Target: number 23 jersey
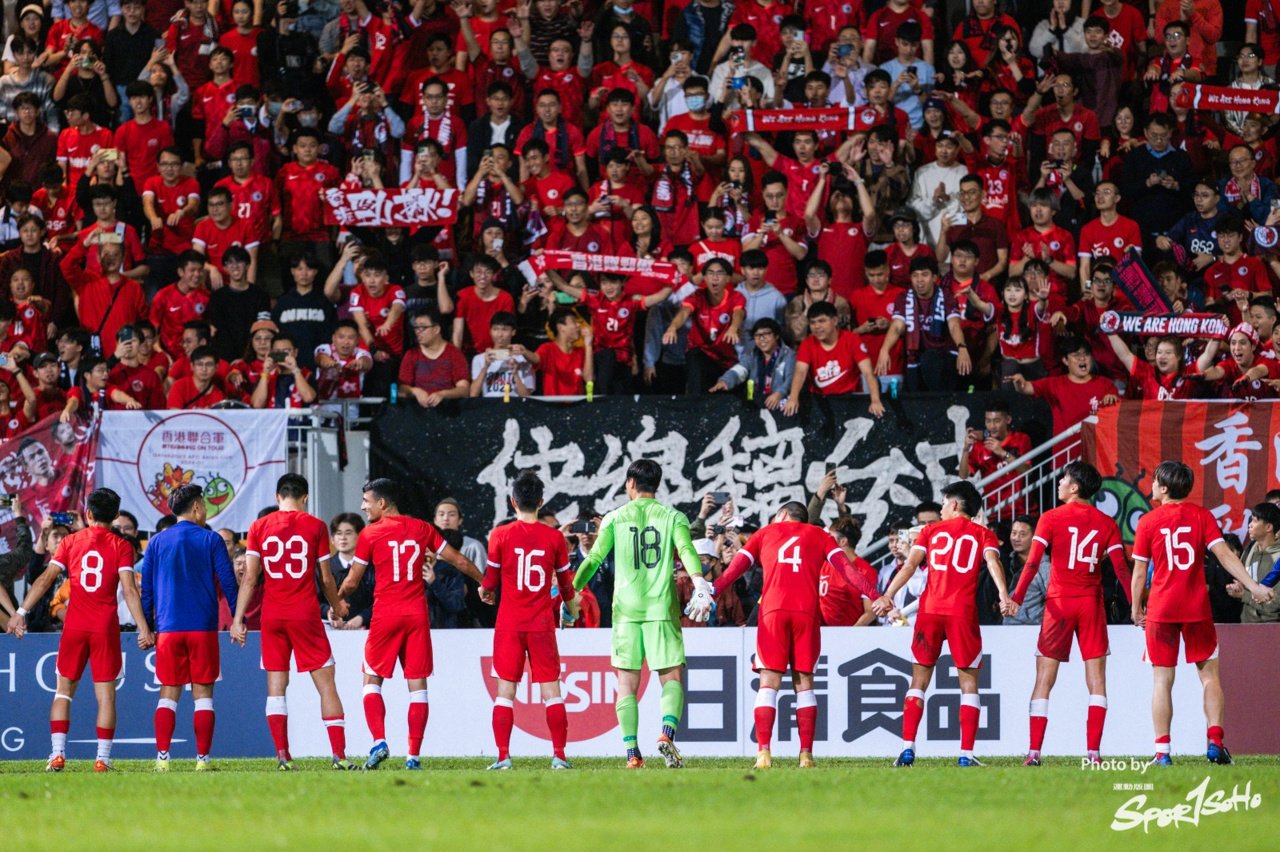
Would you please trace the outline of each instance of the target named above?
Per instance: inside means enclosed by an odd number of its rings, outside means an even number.
[[[321,616],[317,597],[316,569],[320,562],[331,558],[328,530],[324,522],[305,512],[280,510],[257,520],[249,528],[246,544],[246,553],[260,557],[263,575],[263,618],[271,620],[316,620]]]

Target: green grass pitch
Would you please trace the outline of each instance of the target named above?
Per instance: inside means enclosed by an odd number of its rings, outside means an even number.
[[[195,774],[193,761],[177,761],[168,775],[153,774],[150,762],[120,761],[112,776],[94,775],[91,761],[73,760],[61,775],[44,774],[42,762],[0,762],[0,839],[4,848],[262,849],[279,847],[388,848],[397,843],[440,844],[442,849],[653,849],[692,848],[1085,849],[1177,843],[1180,848],[1274,849],[1280,822],[1280,760],[1242,757],[1234,767],[1217,767],[1187,754],[1172,768],[1126,769],[1082,771],[1078,759],[1052,758],[1036,770],[1010,758],[992,758],[981,768],[960,770],[952,761],[922,759],[910,770],[893,770],[885,760],[819,758],[818,769],[803,772],[780,756],[771,771],[755,772],[744,759],[689,759],[686,770],[667,770],[655,754],[644,771],[626,771],[620,759],[577,759],[574,771],[552,773],[547,758],[516,757],[516,771],[489,774],[482,759],[425,759],[423,772],[406,772],[394,757],[375,772],[334,772],[321,760],[298,760],[294,774],[278,773],[270,760],[215,760],[218,772]],[[1208,776],[1207,792],[1251,789],[1257,807],[1199,817],[1199,823],[1115,832],[1111,826],[1116,810],[1137,794],[1149,797],[1145,808],[1173,808]]]

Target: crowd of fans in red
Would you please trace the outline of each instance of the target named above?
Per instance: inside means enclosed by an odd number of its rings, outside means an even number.
[[[994,0],[975,0],[959,21],[923,0],[580,2],[517,0],[279,2],[256,0],[58,0],[21,6],[3,45],[0,276],[10,298],[0,302],[0,421],[10,436],[50,412],[69,418],[90,408],[200,408],[231,400],[261,408],[396,393],[426,407],[464,396],[738,392],[790,416],[804,395],[868,392],[878,414],[881,391],[1006,387],[1048,399],[1060,426],[1118,398],[1274,397],[1280,384],[1273,289],[1280,273],[1275,129],[1265,113],[1192,111],[1178,95],[1185,84],[1214,82],[1248,90],[1276,88],[1267,70],[1280,55],[1280,29],[1272,0],[1247,0],[1245,45],[1219,58],[1223,11],[1216,0],[1052,0],[1001,11]],[[1099,330],[1103,312],[1131,308],[1110,273],[1130,249],[1139,250],[1176,311],[1224,313],[1232,330],[1226,341],[1127,338]],[[445,226],[343,230],[325,224],[324,189],[457,189],[459,219]],[[738,132],[746,110],[852,108],[859,131]],[[680,276],[542,271],[527,260],[548,249],[673,263]]]

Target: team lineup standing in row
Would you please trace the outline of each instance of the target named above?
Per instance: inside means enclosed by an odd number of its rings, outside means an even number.
[[[177,524],[153,537],[137,570],[131,547],[109,530],[121,500],[110,489],[97,489],[87,499],[88,526],[64,539],[52,561],[17,608],[0,587],[0,626],[21,639],[26,615],[63,570],[70,576],[71,600],[57,658],[58,682],[50,713],[50,772],[64,769],[71,700],[88,665],[98,703],[96,772],[109,771],[115,724],[115,684],[121,670],[117,588],[137,621],[139,648],[156,647],[155,673],[161,689],[154,721],[158,771],[168,771],[177,707],[184,685],[192,686],[197,771],[209,769],[214,727],[213,686],[219,675],[217,589],[236,605],[231,640],[245,644],[244,615],[262,574],[261,656],[267,679],[266,715],[281,771],[292,769],[285,698],[291,664],[314,679],[336,770],[356,769],[346,756],[345,716],[335,683],[334,661],[315,598],[316,583],[339,618],[366,569],[374,568],[374,618],[364,647],[363,711],[374,743],[363,768],[374,769],[389,758],[382,686],[399,665],[409,691],[407,769],[418,769],[429,710],[427,682],[434,667],[426,595],[437,557],[480,583],[484,601],[498,600],[492,674],[499,681],[491,719],[498,756],[491,769],[509,769],[515,692],[527,664],[545,708],[556,770],[571,768],[565,753],[568,723],[561,692],[555,609],[562,602],[568,620],[578,617],[576,596],[611,552],[616,563],[611,660],[617,675],[616,711],[630,768],[642,768],[637,697],[645,662],[661,681],[661,730],[656,747],[668,768],[684,766],[674,738],[684,709],[684,652],[675,571],[677,557],[691,576],[694,592],[683,614],[698,622],[709,619],[717,595],[758,562],[764,575],[754,668],[761,679],[754,710],[758,769],[772,766],[771,741],[782,677],[791,670],[802,767],[812,767],[817,711],[813,677],[821,653],[820,576],[827,563],[883,617],[893,609],[892,598],[922,566],[929,573],[913,631],[913,677],[903,705],[903,749],[894,766],[912,766],[926,690],[945,641],[956,664],[960,686],[961,767],[981,765],[973,752],[979,721],[978,671],[982,652],[976,598],[981,568],[991,573],[1004,614],[1016,613],[1034,573],[1028,571],[1010,594],[993,533],[978,521],[983,499],[970,481],[943,487],[942,521],[924,526],[883,596],[823,528],[809,523],[805,505],[790,501],[750,537],[714,584],[704,578],[685,515],[655,500],[663,472],[652,460],[637,460],[626,470],[627,503],[605,516],[590,554],[571,578],[564,534],[537,521],[545,484],[530,470],[516,476],[508,499],[516,518],[493,531],[485,572],[443,540],[433,525],[400,513],[397,484],[381,478],[364,485],[361,508],[371,522],[359,535],[353,567],[340,587],[333,579],[326,526],[307,512],[308,481],[293,473],[279,478],[276,510],[254,522],[247,536],[247,574],[239,588],[222,539],[206,526],[204,495],[196,484],[177,489],[168,502]],[[1062,506],[1045,513],[1037,525],[1029,565],[1049,554],[1051,565],[1030,710],[1029,766],[1040,765],[1050,691],[1075,637],[1085,664],[1089,703],[1086,724],[1087,760],[1098,762],[1106,711],[1105,659],[1110,650],[1101,592],[1103,562],[1108,562],[1131,597],[1133,623],[1143,628],[1154,677],[1152,708],[1156,764],[1170,764],[1171,693],[1180,640],[1203,685],[1209,762],[1227,764],[1216,635],[1203,578],[1203,556],[1210,551],[1259,603],[1273,599],[1273,590],[1256,582],[1227,547],[1210,512],[1186,501],[1194,482],[1191,469],[1167,460],[1154,472],[1152,509],[1138,522],[1131,575],[1115,522],[1091,505],[1102,479],[1095,468],[1078,460],[1065,466],[1057,489]]]

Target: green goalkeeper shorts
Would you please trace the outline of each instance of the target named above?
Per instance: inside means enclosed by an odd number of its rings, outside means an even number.
[[[650,670],[657,671],[685,664],[685,655],[682,633],[679,623],[669,620],[637,622],[615,622],[612,628],[612,666],[620,669],[639,670],[647,659]]]

